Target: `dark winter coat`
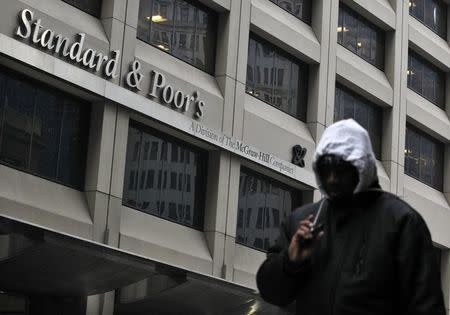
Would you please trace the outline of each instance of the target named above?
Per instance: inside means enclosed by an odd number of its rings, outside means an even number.
[[[318,212],[319,203],[308,205],[294,211],[282,227],[279,240],[275,246],[269,249],[267,258],[257,273],[257,283],[261,296],[268,302],[282,306],[296,301],[297,314],[304,315],[445,315],[445,309],[441,287],[438,263],[434,253],[430,233],[422,217],[406,203],[394,195],[379,190],[376,161],[367,131],[353,120],[349,119],[340,121],[326,128],[316,149],[313,165],[319,189],[325,199],[319,221],[325,225],[324,236],[320,240],[312,257],[300,265],[291,263],[288,258],[287,249],[300,221]],[[325,154],[337,156],[343,160],[352,164],[358,172],[359,181],[350,199],[339,205],[330,201],[319,174],[317,161]]]
[[[440,273],[429,230],[421,216],[406,203],[394,195],[380,190],[366,191],[354,195],[354,199],[344,207],[335,205],[326,200],[319,219],[325,226],[324,238],[320,239],[313,256],[308,260],[299,265],[291,263],[288,258],[287,249],[300,221],[317,212],[320,203],[311,204],[295,210],[282,227],[280,237],[275,246],[270,248],[266,259],[257,273],[257,283],[261,296],[267,301],[276,305],[285,306],[296,300],[296,314],[305,315],[445,315],[445,310],[440,282]]]

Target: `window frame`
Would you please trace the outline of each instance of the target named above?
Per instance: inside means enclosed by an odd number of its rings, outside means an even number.
[[[445,111],[446,95],[446,77],[445,72],[430,62],[425,58],[410,48],[408,51],[407,70],[408,72],[411,71],[410,65],[411,57],[412,57],[419,61],[422,67],[421,82],[422,92],[418,91],[409,84],[410,80],[409,73],[407,75],[407,88],[412,91],[424,98],[441,109]],[[439,100],[435,101],[433,100],[423,93],[424,85],[423,80],[423,76],[425,67],[432,70],[433,72],[437,73],[438,77],[442,80],[442,85],[441,89],[443,93],[442,94],[442,103],[439,103]]]
[[[425,6],[428,0],[423,0],[424,19],[422,20],[416,15],[412,14],[412,6],[409,6],[409,15],[426,27],[435,34],[446,41],[447,41],[447,37],[448,33],[447,29],[448,21],[448,11],[449,5],[441,0],[437,0],[437,4],[438,3],[442,4],[441,9],[444,8],[443,21],[445,21],[444,29],[440,31],[442,32],[438,32],[438,30],[433,29],[430,25],[426,24],[425,19]]]
[[[170,36],[170,42],[171,47],[170,51],[167,51],[158,47],[157,45],[151,42],[152,40],[150,37],[149,42],[143,38],[139,37],[139,14],[138,17],[138,23],[136,37],[139,40],[166,54],[183,62],[201,71],[209,74],[214,76],[215,74],[216,66],[218,34],[218,26],[219,13],[215,11],[209,7],[199,2],[196,2],[192,0],[169,0],[173,2],[174,10],[175,11],[177,1],[182,1],[197,8],[206,12],[213,22],[214,26],[214,56],[212,59],[212,64],[204,69],[197,65],[196,66],[195,59],[193,63],[188,62],[190,61],[185,60],[180,57],[173,54],[172,44],[173,38],[177,37],[176,36],[175,25],[175,18],[172,26],[172,30]],[[194,47],[192,48],[195,52],[197,46],[199,45],[199,34],[193,33],[190,40],[186,40],[186,46],[190,46],[194,41]],[[153,0],[147,0],[152,2],[152,7],[150,10],[150,14],[154,13],[153,12]],[[151,37],[151,29],[153,22],[151,22],[148,31]],[[139,0],[139,7],[140,9],[141,2],[146,0]],[[195,18],[198,18],[197,14]],[[193,41],[192,38],[196,38]],[[210,68],[209,70],[206,68]]]
[[[377,26],[372,22],[363,16],[352,9],[341,1],[339,1],[338,24],[338,29],[341,21],[344,29],[345,28],[343,18],[341,14],[341,10],[352,17],[356,21],[357,31],[355,35],[356,38],[355,45],[357,45],[360,32],[361,25],[364,25],[370,28],[377,36],[381,34],[382,38],[383,54],[379,55],[380,50],[379,44],[381,43],[376,40],[375,41],[377,45],[375,52],[376,55],[374,64],[370,59],[363,58],[362,54],[357,53],[357,47],[354,51],[344,45],[344,31],[338,32],[337,37],[337,43],[341,46],[354,54],[371,65],[384,72],[385,68],[386,58],[385,54],[386,52],[386,32],[382,29]],[[382,59],[380,60],[379,64],[377,64],[377,56]],[[342,42],[340,42],[340,38],[342,38]],[[372,51],[372,47],[368,50]],[[371,43],[372,46],[372,40]]]
[[[444,181],[444,175],[440,178],[438,183],[434,182],[430,183],[425,182],[421,177],[421,165],[420,161],[422,154],[422,139],[424,138],[429,141],[433,144],[435,149],[437,147],[438,151],[441,161],[440,170],[436,173],[443,174],[444,169],[445,157],[445,144],[419,129],[419,128],[409,123],[406,124],[405,141],[405,148],[404,146],[405,154],[404,163],[405,165],[404,170],[404,174],[432,188],[441,192],[443,191]],[[407,132],[408,129],[414,133],[419,136],[420,141],[419,154],[418,176],[412,175],[414,174],[407,173],[406,161],[407,157],[408,159],[406,151],[408,150],[407,143],[408,143]],[[433,169],[432,178],[436,172],[436,171]]]
[[[38,172],[31,169],[31,161],[28,161],[28,166],[23,168],[7,162],[0,158],[0,164],[18,171],[35,176],[39,178],[83,192],[85,187],[86,179],[85,171],[86,173],[89,145],[89,137],[91,130],[91,126],[92,104],[88,101],[46,83],[38,80],[20,72],[15,71],[0,64],[0,72],[9,77],[29,83],[33,88],[40,89],[53,93],[53,95],[71,99],[76,101],[78,107],[86,106],[86,122],[87,126],[85,133],[83,151],[80,155],[85,157],[82,161],[82,177],[80,181],[80,186],[71,184],[58,179],[57,177],[46,176]],[[4,115],[4,108],[1,116],[0,129],[0,154],[3,144],[4,128],[3,123],[5,118]],[[31,156],[33,143],[31,135],[29,146],[29,157]],[[56,169],[56,174],[58,174],[58,167],[60,162],[58,157],[55,167]],[[58,156],[59,156],[62,144],[61,145],[61,139],[58,146]],[[61,129],[63,128],[63,118],[62,116]],[[35,111],[32,118],[36,115]],[[60,129],[60,137],[62,132]],[[34,102],[33,106],[36,106]],[[64,106],[64,104],[58,106]]]
[[[281,0],[268,0],[273,3],[278,7],[287,12],[295,17],[308,25],[311,25],[312,21],[312,0],[303,0],[304,2],[308,2],[309,6],[309,12],[307,12],[307,17],[305,18],[301,18],[298,16],[292,11],[290,11],[283,7],[278,4],[280,3],[277,3]]]
[[[253,40],[265,46],[269,46],[274,56],[274,64],[275,62],[275,57],[277,54],[289,60],[293,64],[297,65],[299,69],[299,74],[303,74],[304,79],[303,86],[301,86],[301,79],[298,80],[297,89],[297,109],[302,106],[300,113],[297,116],[281,109],[277,107],[275,103],[271,103],[263,98],[256,96],[248,91],[247,71],[246,74],[245,93],[273,107],[283,113],[303,122],[306,122],[308,106],[308,99],[309,75],[310,73],[309,64],[291,55],[275,45],[264,39],[260,36],[254,33],[250,33],[249,40]],[[265,72],[262,70],[261,82],[265,82]],[[268,68],[267,77],[269,83],[271,80],[271,74]],[[255,83],[255,77],[259,72],[253,70],[253,80]],[[275,75],[273,75],[272,89],[276,84]],[[299,104],[303,98],[304,100],[304,104]],[[255,67],[260,66],[255,63]],[[266,68],[262,67],[260,68],[263,70]],[[249,63],[247,59],[247,67]],[[272,97],[274,96],[272,91]]]
[[[293,210],[303,205],[304,197],[301,190],[295,188],[265,175],[259,173],[247,167],[241,166],[239,177],[239,179],[244,172],[246,176],[250,176],[264,182],[264,185],[268,185],[269,189],[275,185],[277,189],[281,189],[286,192],[290,192],[292,197],[292,207],[285,215],[286,218],[291,214]],[[238,240],[237,232],[239,221],[239,202],[241,191],[241,184],[238,189],[239,192],[237,208],[236,227],[236,232],[235,243],[245,247],[265,253],[268,251],[264,249],[264,238],[262,241],[263,247],[259,248],[253,245]],[[267,228],[266,223],[266,219],[268,212],[272,212],[272,208],[264,207],[262,210],[261,220],[260,224],[263,231]],[[247,209],[244,209],[244,213],[242,217],[242,224],[245,235],[245,230],[249,229],[249,220],[246,216]],[[251,213],[254,213],[256,218],[255,229],[259,218],[260,208],[252,208]],[[283,222],[283,209],[276,209],[279,210],[281,215],[279,219],[279,227],[280,229]]]
[[[167,143],[176,144],[179,149],[180,146],[195,152],[200,160],[197,165],[199,165],[202,173],[195,184],[198,191],[194,194],[195,198],[199,198],[198,202],[201,206],[201,209],[190,209],[190,212],[197,210],[201,212],[199,216],[199,226],[189,225],[184,224],[178,221],[145,211],[146,210],[126,203],[125,196],[125,190],[129,190],[125,185],[125,180],[123,186],[123,192],[122,205],[135,210],[158,218],[173,223],[189,228],[200,231],[204,230],[206,203],[209,156],[208,151],[193,145],[145,124],[136,120],[130,119],[129,122],[129,126],[156,137],[167,141]],[[157,182],[154,186],[155,187],[160,190],[170,190],[169,178],[171,175],[171,171],[167,170],[167,179],[162,174],[160,188]],[[165,155],[166,161],[172,163],[171,157],[166,151]],[[154,173],[154,178],[158,178],[159,174],[156,170]],[[136,185],[136,191],[141,190],[138,183]],[[135,176],[139,176],[141,171],[139,168]],[[147,181],[144,181],[144,190],[146,189]],[[127,158],[126,156],[125,165],[125,170],[126,168]],[[169,208],[169,201],[167,204],[167,211]],[[124,169],[124,178],[127,176]],[[197,187],[198,184],[202,187]],[[155,201],[160,203],[160,200]],[[127,140],[129,136],[127,133]],[[142,149],[142,142],[140,146]],[[165,186],[163,182],[167,183]],[[191,191],[192,187],[188,190]]]

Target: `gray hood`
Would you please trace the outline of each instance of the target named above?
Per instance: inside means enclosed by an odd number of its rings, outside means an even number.
[[[376,166],[376,162],[369,136],[365,129],[352,119],[347,119],[335,123],[326,128],[317,146],[313,164],[313,170],[314,170],[319,189],[324,196],[328,198],[328,196],[324,190],[318,172],[316,165],[319,158],[326,154],[332,154],[340,157],[345,161],[352,163],[356,168],[359,174],[359,182],[354,191],[356,193],[367,190],[373,183],[378,181]]]

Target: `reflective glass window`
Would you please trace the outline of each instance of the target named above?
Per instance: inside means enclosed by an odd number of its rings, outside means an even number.
[[[408,58],[407,83],[408,87],[428,100],[443,109],[445,108],[445,73],[437,67],[410,49]]]
[[[442,38],[446,39],[447,33],[447,5],[444,1],[440,0],[409,0],[409,9],[410,15],[414,17]]]
[[[236,242],[260,250],[266,251],[275,241],[279,234],[279,229],[281,222],[283,222],[293,209],[301,205],[301,192],[288,187],[269,178],[261,176],[246,169],[242,169],[239,181],[239,187],[238,216]]]
[[[340,3],[339,11],[338,26],[337,30],[338,34],[337,40],[339,44],[348,49],[376,67],[382,70],[384,69],[384,53],[385,39],[384,32],[379,28],[346,6]]]
[[[247,73],[246,92],[268,103],[284,112],[301,120],[306,120],[308,69],[307,64],[295,58],[290,56],[252,33],[249,43]]]
[[[383,113],[381,108],[352,91],[340,84],[336,84],[335,99],[334,122],[344,119],[352,118],[356,121],[368,131],[374,152],[377,159],[381,159],[381,142],[382,136],[381,132],[382,124],[382,119]]]
[[[83,189],[89,122],[90,105],[84,101],[12,72],[4,68],[0,68],[0,162],[19,169],[77,189]]]
[[[280,7],[292,14],[306,23],[309,24],[311,23],[311,1],[313,0],[269,0],[272,2],[276,4]]]
[[[194,1],[174,0],[140,0],[137,34],[138,38],[202,70],[212,74],[214,72],[217,22],[217,16],[213,11]]]
[[[405,174],[415,178],[424,183],[438,190],[442,191],[443,183],[443,167],[444,151],[443,144],[419,130],[418,128],[408,124],[406,129],[405,150]]]
[[[101,13],[102,0],[62,0],[65,2],[70,4],[87,13],[96,17],[100,17]]]
[[[123,202],[126,206],[184,225],[197,229],[203,229],[204,199],[206,184],[207,156],[204,152],[154,130],[133,121],[129,128]],[[145,159],[145,143],[151,143],[150,159]],[[137,159],[133,159],[135,147],[138,147]],[[141,174],[136,176],[133,174]],[[135,181],[135,183],[128,182]]]

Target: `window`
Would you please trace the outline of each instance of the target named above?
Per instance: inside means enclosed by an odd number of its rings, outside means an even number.
[[[292,209],[301,205],[301,192],[288,187],[269,178],[257,175],[248,170],[242,169],[240,176],[238,211],[237,234],[236,242],[260,250],[267,250],[269,246],[273,245],[279,234],[279,229],[280,225],[286,218],[290,214]]]
[[[308,65],[286,54],[255,35],[251,35],[249,44],[246,88],[246,92],[299,119],[304,121],[306,119],[308,72]]]
[[[140,0],[137,34],[138,38],[194,66],[211,74],[214,72],[217,24],[217,14],[197,2],[192,1],[174,0]]]
[[[408,67],[407,74],[408,78],[407,83],[408,87],[428,100],[443,109],[445,109],[445,73],[413,51],[409,49],[408,62]]]
[[[442,38],[446,39],[447,35],[447,5],[444,1],[440,0],[409,0],[409,10],[410,14],[425,25]]]
[[[4,164],[77,189],[83,189],[90,113],[90,104],[20,75],[12,73],[4,68],[0,68],[0,163]]]
[[[96,17],[100,17],[101,13],[102,0],[62,0],[65,2],[72,5],[85,12]]]
[[[384,70],[384,52],[385,40],[383,31],[368,21],[346,6],[340,3],[339,12],[338,26],[337,30],[338,34],[338,43],[351,51],[381,70]]]
[[[207,157],[205,153],[190,146],[133,121],[129,128],[123,202],[125,205],[162,218],[196,229],[203,229],[204,205],[204,200],[206,185]],[[151,159],[144,159],[145,143],[151,143]],[[137,160],[133,159],[134,147],[138,147]],[[133,184],[127,181],[135,181]],[[140,174],[140,176],[133,175]]]
[[[374,152],[377,159],[381,159],[381,142],[382,134],[381,136],[382,124],[382,110],[376,105],[370,102],[353,92],[338,83],[336,86],[335,99],[334,118],[334,122],[344,119],[352,118],[368,131]]]
[[[269,0],[272,2],[276,4],[280,7],[284,9],[303,21],[308,24],[312,23],[311,22],[311,0]]]
[[[443,185],[443,169],[444,151],[443,144],[432,138],[411,125],[407,125],[405,147],[405,174],[415,178],[424,183],[438,190],[442,191]]]

